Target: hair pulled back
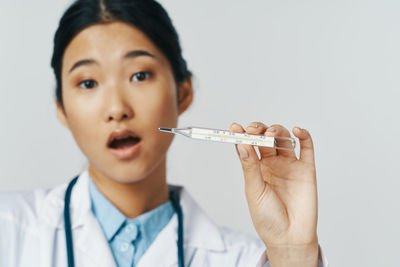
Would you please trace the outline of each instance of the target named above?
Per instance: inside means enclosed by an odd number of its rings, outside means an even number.
[[[175,81],[177,85],[181,84],[184,80],[192,75],[188,69],[186,62],[183,57],[178,35],[165,9],[159,3],[154,0],[77,0],[66,10],[61,19],[54,38],[54,48],[51,63],[56,79],[56,98],[59,104],[63,105],[61,72],[64,52],[69,44],[76,35],[89,26],[114,22],[123,22],[131,25],[143,32],[167,58],[171,66]],[[179,89],[178,91],[178,100],[179,98]]]

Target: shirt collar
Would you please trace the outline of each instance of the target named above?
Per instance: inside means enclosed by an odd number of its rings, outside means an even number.
[[[125,222],[126,218],[105,196],[101,193],[97,187],[93,182],[91,178],[89,180],[89,188],[91,199],[91,203],[92,211],[99,222],[108,241],[112,239],[119,229]]]
[[[161,205],[156,208],[141,215],[134,219],[130,219],[129,221],[133,220],[140,225],[140,228],[143,238],[142,240],[145,242],[145,247],[148,247],[154,240],[162,229],[167,225],[174,213],[174,210],[171,201],[167,201],[167,202]]]
[[[170,201],[168,201],[154,209],[147,212],[133,219],[129,219],[118,210],[99,190],[90,177],[89,182],[89,188],[91,199],[93,213],[98,220],[103,230],[108,241],[110,242],[119,231],[119,229],[128,223],[133,223],[138,226],[143,237],[142,241],[146,242],[146,246],[149,246],[159,233],[169,221],[174,213],[174,210]]]

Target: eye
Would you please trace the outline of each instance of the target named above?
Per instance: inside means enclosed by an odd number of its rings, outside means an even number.
[[[145,80],[149,78],[150,78],[151,74],[151,72],[146,71],[148,72],[142,71],[144,72],[139,72],[132,75],[131,80],[131,81],[140,82]]]
[[[97,82],[93,80],[86,80],[84,81],[83,81],[78,84],[81,88],[86,89],[91,89],[97,86]]]

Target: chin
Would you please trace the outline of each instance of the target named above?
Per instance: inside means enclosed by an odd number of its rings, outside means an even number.
[[[122,183],[134,183],[139,182],[143,180],[148,176],[146,171],[140,168],[133,168],[133,166],[127,167],[129,168],[119,167],[115,167],[114,165],[114,167],[104,171],[105,176],[110,179],[114,180],[115,182]]]
[[[162,165],[163,160],[161,158],[156,162],[145,164],[136,164],[131,162],[119,163],[113,164],[112,166],[108,166],[100,164],[103,168],[96,168],[96,172],[100,171],[105,177],[111,179],[116,182],[121,183],[135,183],[140,182],[151,176],[155,175],[159,172],[160,178],[164,178],[165,174],[162,171],[163,166]]]

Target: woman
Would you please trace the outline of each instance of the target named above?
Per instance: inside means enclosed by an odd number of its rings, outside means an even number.
[[[308,131],[295,127],[293,133],[300,141],[301,151],[299,160],[293,152],[278,151],[270,148],[260,148],[260,160],[252,146],[238,145],[237,150],[243,166],[247,199],[254,225],[262,242],[217,226],[206,216],[183,188],[168,186],[166,178],[166,154],[173,137],[159,132],[158,127],[176,127],[178,118],[191,104],[193,96],[191,75],[182,56],[178,36],[166,12],[157,2],[150,0],[78,0],[64,13],[55,36],[52,63],[57,83],[57,117],[70,131],[89,163],[89,168],[69,183],[50,190],[39,190],[28,193],[10,193],[1,195],[0,218],[1,233],[0,254],[0,266],[228,266],[317,266],[319,251],[316,229],[317,221],[317,192],[312,140]],[[271,136],[290,136],[290,132],[280,125],[269,127],[260,122],[253,122],[245,129],[240,125],[233,123],[230,131]]]

